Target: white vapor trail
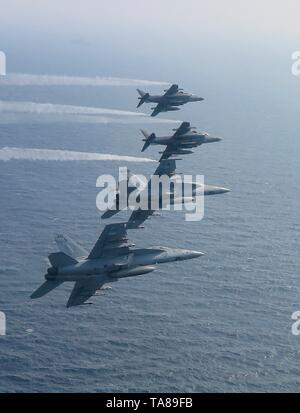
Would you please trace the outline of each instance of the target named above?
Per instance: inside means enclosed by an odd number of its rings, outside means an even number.
[[[58,114],[91,115],[101,115],[124,116],[148,116],[144,113],[135,112],[113,109],[101,108],[82,106],[65,105],[48,103],[21,102],[13,101],[0,101],[0,112],[20,112],[44,114]]]
[[[141,86],[164,85],[169,85],[168,82],[155,81],[113,77],[87,77],[75,76],[55,75],[25,74],[23,73],[9,73],[5,76],[0,76],[0,86],[30,86],[28,85],[37,86],[134,86],[132,87]]]
[[[0,114],[13,114],[18,113],[40,115],[75,115],[79,116],[78,121],[88,121],[104,123],[114,122],[119,123],[137,122],[141,121],[142,122],[177,123],[177,120],[161,119],[154,119],[145,113],[139,112],[133,112],[125,110],[101,108],[86,106],[63,105],[50,103],[20,102],[0,100]]]
[[[130,156],[126,156],[110,154],[105,154],[62,150],[44,149],[28,148],[8,147],[0,148],[0,161],[20,160],[41,161],[114,161],[137,162],[156,162],[149,158],[136,157]]]

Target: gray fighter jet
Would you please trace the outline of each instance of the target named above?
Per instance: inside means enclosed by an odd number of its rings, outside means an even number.
[[[129,243],[127,236],[126,223],[120,223],[116,224],[111,224],[106,226],[95,245],[89,254],[73,241],[70,238],[59,236],[56,240],[62,251],[50,254],[48,258],[51,265],[48,269],[45,276],[46,280],[31,296],[32,299],[42,297],[60,285],[65,282],[76,282],[66,307],[87,304],[86,301],[102,289],[105,284],[117,281],[118,279],[128,277],[149,273],[156,269],[155,264],[186,260],[199,257],[204,254],[196,251],[164,247],[163,246],[139,249],[133,248],[134,244]]]
[[[167,159],[174,155],[184,155],[194,153],[194,151],[190,149],[199,146],[205,143],[211,143],[218,142],[222,140],[220,137],[214,137],[205,132],[198,132],[195,127],[191,127],[190,122],[183,122],[178,128],[172,130],[176,132],[173,135],[158,137],[153,133],[149,134],[144,130],[140,130],[144,136],[143,142],[145,142],[142,149],[142,152],[146,150],[150,145],[165,145],[166,149],[162,152],[158,152],[163,155],[161,156],[160,160]]]
[[[179,193],[183,195],[179,197],[176,197],[176,185],[181,185],[176,176],[176,159],[170,159],[168,160],[162,160],[152,176],[154,175],[160,176],[165,175],[171,178],[170,183],[171,188],[168,189],[172,192],[162,193],[162,192],[158,194],[160,207],[170,205],[187,203],[193,201],[195,196],[200,194],[205,196],[223,194],[229,192],[227,188],[209,185],[202,185],[192,181],[186,182]],[[148,191],[148,198],[149,202],[148,209],[143,209],[139,208],[133,211],[128,222],[127,228],[139,228],[150,216],[155,215],[156,211],[151,208],[151,187],[152,177],[151,177],[147,184],[143,186],[141,182],[139,182],[140,193],[143,191]],[[120,192],[117,190],[115,201],[115,203],[112,208],[105,211],[101,218],[104,219],[110,218],[119,212],[120,212],[119,205],[119,200]],[[126,183],[128,187],[127,192],[128,197],[133,190],[137,190],[135,186],[129,186],[129,179],[132,177],[136,177],[130,172]],[[183,193],[185,189],[188,194]]]
[[[185,92],[181,89],[174,83],[169,89],[165,90],[163,95],[152,95],[139,89],[137,90],[140,96],[137,98],[140,100],[137,106],[138,108],[144,103],[157,103],[156,107],[151,109],[153,110],[151,116],[153,117],[162,112],[175,111],[181,109],[177,106],[181,106],[189,102],[203,101],[204,99],[193,94]]]
[[[131,193],[139,188],[141,192],[145,190],[149,187],[149,182],[145,184],[145,183],[140,180],[138,176],[134,175],[130,170],[127,170],[127,201]],[[171,178],[175,174],[176,168],[176,163],[174,159],[170,160],[164,160],[160,161],[158,166],[153,174],[159,176],[166,175]],[[120,211],[119,206],[119,202],[120,192],[119,185],[115,194],[115,201],[113,207],[104,212],[101,218],[104,219],[110,218]]]

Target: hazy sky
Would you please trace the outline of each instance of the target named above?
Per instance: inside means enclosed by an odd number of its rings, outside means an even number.
[[[20,27],[29,29],[38,28],[43,30],[60,31],[71,30],[82,34],[100,32],[102,26],[114,29],[118,35],[121,29],[126,27],[132,30],[161,31],[168,29],[174,29],[174,24],[178,24],[181,30],[186,24],[191,25],[190,29],[196,33],[205,30],[225,30],[233,31],[240,30],[252,33],[259,32],[286,36],[299,34],[299,26],[300,4],[299,0],[225,0],[116,0],[12,0],[6,1],[0,0],[1,11],[0,24],[13,28]]]
[[[281,49],[288,57],[293,50],[300,49],[300,0],[294,0],[131,0],[0,0],[0,50],[4,50],[8,56],[8,67],[14,71],[45,72],[43,64],[47,67],[49,73],[60,72],[58,62],[72,73],[106,74],[138,76],[141,62],[157,77],[155,68],[160,61],[162,65],[172,61],[182,65],[185,59],[189,59],[191,66],[202,64],[204,59],[213,59],[215,64],[221,64],[226,60],[233,63],[247,58],[252,61],[256,54],[267,58]]]

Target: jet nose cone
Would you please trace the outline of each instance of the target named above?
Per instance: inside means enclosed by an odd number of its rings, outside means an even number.
[[[190,258],[197,258],[204,255],[204,253],[197,251],[191,251],[190,254]]]
[[[203,101],[204,99],[205,98],[199,97],[196,96],[195,99],[197,101]]]
[[[207,136],[206,138],[206,142],[209,143],[219,142],[222,141],[222,138],[220,137]]]
[[[229,189],[222,187],[216,187],[215,189],[215,193],[217,194],[221,194],[225,193],[230,192],[230,189]]]
[[[231,191],[229,189],[222,187],[206,186],[206,187],[205,191],[207,195],[212,195],[223,194]]]

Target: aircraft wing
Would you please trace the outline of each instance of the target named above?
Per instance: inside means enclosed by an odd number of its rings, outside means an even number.
[[[131,229],[137,228],[151,216],[156,211],[151,209],[147,210],[138,209],[133,211],[128,221],[127,227]],[[153,175],[157,175],[159,176],[166,175],[170,177],[174,175],[175,174],[176,166],[176,162],[173,158],[172,160],[162,160],[159,164]],[[148,187],[146,190],[148,190],[149,186]]]
[[[149,218],[155,211],[153,210],[146,210],[138,209],[133,211],[128,221],[127,226],[130,229],[140,228],[138,227]]]
[[[127,233],[126,228],[126,223],[117,223],[113,224],[106,225],[98,240],[88,256],[88,259],[95,259],[99,258],[103,256],[117,256],[127,254],[129,253],[131,244],[128,243]]]
[[[59,248],[61,252],[62,252],[70,256],[75,259],[82,257],[87,257],[88,253],[85,249],[78,244],[69,237],[65,235],[59,234],[58,233],[55,237],[55,241]]]
[[[191,129],[190,122],[188,122],[184,121],[175,132],[173,136],[173,137],[177,137],[176,138],[190,131]]]
[[[165,96],[171,95],[177,93],[179,88],[178,89],[178,85],[176,84],[172,84],[172,86],[167,90],[166,91],[164,95]]]
[[[186,102],[181,102],[177,101],[176,103],[175,101],[171,103],[169,102],[162,103],[164,102],[162,102],[158,103],[151,114],[152,117],[156,116],[156,115],[162,111],[168,111],[177,110],[173,108],[179,106],[186,104],[184,103]]]
[[[101,277],[101,279],[93,277],[88,277],[87,275],[87,280],[80,280],[76,282],[71,294],[67,303],[67,307],[75,306],[84,304],[90,297],[94,295],[96,291],[100,289],[106,282]]]
[[[156,106],[151,114],[151,117],[153,117],[160,113],[161,111],[167,107],[168,106],[162,103],[158,103],[157,106]]]
[[[127,189],[128,195],[138,187],[139,188],[143,188],[143,186],[145,186],[144,182],[136,175],[132,174],[130,170],[126,170],[128,171],[127,178],[127,185],[128,185]],[[121,211],[119,207],[120,203],[119,201],[120,197],[119,187],[118,185],[117,190],[117,191],[115,195],[114,205],[111,209],[107,209],[102,215],[101,217],[102,219],[106,219],[110,218]]]
[[[190,140],[186,142],[182,139],[181,140],[181,135],[175,137],[174,141],[173,138],[169,144],[168,144],[163,152],[159,152],[162,154],[160,159],[159,160],[160,163],[163,160],[167,159],[174,155],[178,154],[179,149],[180,150],[186,150],[192,147],[198,146],[200,144],[195,141]]]
[[[154,173],[154,175],[162,176],[163,175],[168,175],[169,177],[175,174],[176,166],[176,162],[173,158],[172,160],[163,160],[159,162],[159,166],[157,168]]]
[[[161,157],[159,161],[160,162],[164,160],[166,160],[171,157],[174,153],[180,146],[179,144],[168,144],[165,149],[162,153]]]
[[[102,215],[101,218],[103,219],[107,219],[112,217],[116,214],[120,212],[120,210],[118,209],[111,209],[106,210]]]
[[[120,195],[118,191],[115,195],[115,199],[113,207],[111,209],[107,209],[102,215],[101,217],[102,219],[106,219],[110,218],[116,214],[120,212],[119,205],[119,197]]]

